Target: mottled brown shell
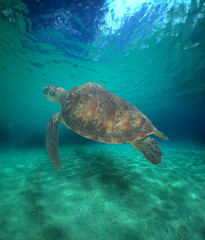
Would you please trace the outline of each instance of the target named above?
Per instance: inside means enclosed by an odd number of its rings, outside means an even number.
[[[97,141],[109,143],[122,143],[131,142],[145,137],[154,131],[154,128],[150,120],[133,105],[116,95],[106,90],[106,88],[96,83],[87,83],[81,86],[71,89],[66,95],[64,99],[62,114],[66,124],[70,129],[87,138]]]

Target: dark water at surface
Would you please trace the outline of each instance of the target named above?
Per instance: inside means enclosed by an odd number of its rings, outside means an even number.
[[[46,1],[28,1],[15,3],[7,1],[1,4],[1,64],[1,72],[2,86],[1,90],[2,106],[1,128],[7,139],[21,135],[22,141],[26,140],[33,135],[38,135],[39,139],[44,136],[47,122],[51,114],[56,112],[59,108],[45,99],[43,95],[43,88],[48,85],[58,85],[68,90],[89,81],[99,83],[135,105],[151,119],[154,124],[173,138],[183,137],[203,141],[204,137],[204,112],[205,92],[204,71],[205,61],[204,8],[203,1],[181,2],[175,3],[171,1],[157,3],[142,1],[137,4],[120,6],[121,1],[104,4],[100,1],[96,4],[77,1],[67,2],[60,1],[56,4]],[[93,19],[88,21],[87,14]]]
[[[205,213],[204,193],[205,95],[205,2],[200,0],[186,1],[153,1],[126,1],[120,0],[94,1],[0,0],[0,149],[0,168],[2,175],[0,186],[3,201],[0,207],[0,239],[12,239],[12,232],[19,239],[120,239],[155,239],[167,239],[200,240],[205,239],[205,230],[203,225]],[[159,142],[163,152],[163,162],[157,168],[149,163],[129,145],[105,145],[83,138],[62,126],[60,130],[60,154],[64,168],[59,172],[51,165],[45,147],[46,129],[50,116],[61,110],[61,106],[48,101],[42,92],[47,85],[57,85],[69,90],[87,82],[96,82],[133,104],[145,114],[157,128],[169,137],[169,142]],[[31,224],[35,225],[37,230],[25,235]],[[13,201],[19,210],[17,214],[10,206]],[[52,197],[53,190],[59,198]],[[19,232],[20,226],[26,226]],[[7,218],[6,211],[10,208]]]

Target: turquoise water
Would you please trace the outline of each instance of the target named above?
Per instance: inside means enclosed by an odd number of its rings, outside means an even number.
[[[79,240],[91,239],[142,240],[162,239],[173,240],[205,240],[205,129],[204,125],[205,119],[205,8],[204,1],[124,1],[57,1],[1,0],[0,5],[0,186],[0,239]],[[60,105],[48,101],[43,94],[44,87],[54,85],[70,90],[87,82],[96,82],[133,104],[145,114],[159,130],[168,136],[169,141],[164,141],[154,137],[158,142],[163,153],[162,163],[154,166],[129,144],[103,144],[86,139],[69,130],[64,125],[60,126],[59,141],[59,153],[62,163],[62,170],[58,170],[52,165],[45,147],[46,128],[50,117],[61,109]]]
[[[146,160],[128,144],[124,145],[110,145],[104,144],[65,146],[60,148],[60,155],[63,165],[62,170],[58,171],[52,165],[45,150],[40,148],[15,150],[1,153],[1,178],[0,182],[1,188],[1,203],[0,207],[1,219],[0,233],[2,239],[26,239],[128,239],[184,239],[204,239],[204,227],[205,217],[204,210],[205,198],[204,193],[205,173],[205,149],[195,146],[190,146],[179,143],[161,144],[164,154],[164,162],[158,167],[152,165]]]

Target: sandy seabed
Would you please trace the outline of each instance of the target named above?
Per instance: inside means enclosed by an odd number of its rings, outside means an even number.
[[[163,162],[157,166],[152,165],[138,152],[130,144],[120,145],[101,144],[64,146],[59,148],[60,157],[62,161],[62,168],[59,172],[52,164],[45,149],[39,148],[14,149],[7,151],[1,151],[0,158],[0,239],[7,240],[113,240],[205,240],[205,147],[189,144],[165,143],[160,142],[163,153]]]

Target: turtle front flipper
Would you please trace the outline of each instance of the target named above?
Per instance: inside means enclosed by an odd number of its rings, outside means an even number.
[[[130,143],[133,147],[142,153],[148,161],[149,161],[153,164],[157,165],[157,164],[161,163],[162,157],[162,153],[159,147],[159,145],[157,141],[152,138],[148,136],[148,137],[138,140],[135,141]]]
[[[48,151],[49,156],[51,160],[55,166],[55,167],[59,169],[61,168],[61,164],[60,159],[58,153],[58,143],[59,127],[61,120],[60,122],[61,116],[61,112],[54,114],[50,119],[47,128],[46,145],[46,147]]]

